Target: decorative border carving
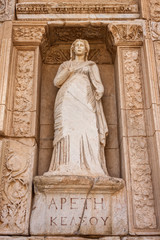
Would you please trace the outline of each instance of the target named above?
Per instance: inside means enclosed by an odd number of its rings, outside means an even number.
[[[127,25],[127,24],[110,24],[108,25],[109,35],[111,31],[114,41],[115,45],[127,45],[131,44],[134,45],[142,44],[143,40],[143,29],[141,25],[137,25],[131,24]]]
[[[4,0],[0,0],[0,14],[4,13],[5,11],[6,5],[6,1]]]
[[[134,225],[135,229],[153,229],[157,227],[156,221],[155,210],[151,172],[151,168],[149,163],[148,154],[148,150],[146,136],[145,124],[144,109],[142,89],[142,85],[141,78],[142,80],[141,65],[141,54],[140,49],[130,48],[132,49],[123,49],[122,52],[123,65],[124,79],[124,88],[125,102],[126,104],[125,109],[129,109],[127,114],[128,136],[129,160],[130,169],[128,174],[131,174],[131,182],[133,207]]]
[[[66,14],[90,14],[115,13],[138,13],[138,5],[136,4],[130,4],[132,5],[126,4],[116,4],[116,7],[115,4],[101,4],[95,3],[97,4],[77,3],[78,4],[72,3],[57,3],[53,4],[49,3],[44,4],[38,3],[25,3],[27,4],[22,3],[18,3],[16,6],[16,10],[17,14]]]
[[[33,51],[18,50],[17,53],[17,62],[15,78],[14,89],[14,99],[12,123],[12,129],[14,136],[28,136],[33,133],[31,133],[33,117],[33,110],[34,80],[34,56],[35,52],[32,50]]]

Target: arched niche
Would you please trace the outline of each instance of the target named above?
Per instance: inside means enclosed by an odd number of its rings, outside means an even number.
[[[99,68],[105,91],[102,100],[104,111],[109,129],[109,137],[108,135],[105,149],[106,163],[109,174],[114,177],[120,177],[120,160],[118,136],[117,106],[116,99],[116,91],[114,67],[114,62],[115,50],[112,45],[112,40],[109,38],[107,26],[84,26],[80,27],[76,26],[72,27],[57,27],[50,25],[48,34],[45,40],[45,49],[42,44],[42,60],[43,58],[42,71],[41,96],[40,115],[40,146],[39,151],[38,174],[41,175],[48,170],[51,159],[53,149],[54,125],[54,103],[56,94],[58,90],[52,83],[58,68],[61,63],[70,59],[70,47],[73,41],[79,38],[89,40],[90,48],[89,60],[95,61]]]

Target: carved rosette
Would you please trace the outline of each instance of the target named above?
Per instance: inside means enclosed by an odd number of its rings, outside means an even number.
[[[0,0],[0,22],[1,22],[9,20],[13,20],[14,18],[14,14],[15,10],[14,12],[15,4],[15,0],[7,0],[9,1],[4,0]]]
[[[152,181],[150,164],[149,164],[147,143],[146,136],[145,124],[144,115],[144,109],[142,89],[141,56],[140,49],[130,48],[132,49],[123,49],[122,52],[123,65],[124,77],[124,89],[125,107],[127,115],[128,139],[129,156],[129,160],[131,179],[132,196],[133,206],[133,212],[135,228],[138,229],[151,229],[156,228],[156,224],[155,207],[154,202]]]
[[[112,36],[112,38],[114,42],[115,45],[137,45],[142,44],[143,40],[143,30],[141,25],[129,24],[109,24],[108,26],[109,34],[108,32],[109,36],[111,32]]]
[[[1,185],[0,210],[0,234],[28,234],[28,230],[29,220],[31,202],[32,172],[34,162],[35,146],[34,141],[26,140],[3,140],[2,144],[1,173],[2,174],[0,187]]]

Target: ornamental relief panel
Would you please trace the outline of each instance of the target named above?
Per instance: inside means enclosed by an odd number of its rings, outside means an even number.
[[[137,50],[125,50],[122,52],[123,64],[124,77],[125,95],[126,108],[129,109],[139,109],[143,108],[142,88],[141,77],[142,77],[140,63],[140,52],[137,48]]]
[[[13,112],[12,121],[12,129],[14,136],[27,136],[31,134],[32,125],[34,110],[35,110],[33,105],[34,89],[34,55],[35,55],[34,51],[28,51],[18,50],[17,55],[17,61],[15,77],[14,90]]]
[[[133,208],[134,208],[133,212],[136,225],[136,227],[141,229],[148,228],[156,228],[156,219],[154,206],[153,187],[152,185],[151,170],[149,163],[147,148],[147,143],[146,138],[142,137],[133,137],[129,138],[129,154],[130,158],[131,178],[132,188]]]
[[[29,217],[30,213],[31,199],[32,175],[32,169],[33,167],[35,150],[34,143],[29,140],[24,140],[4,140],[2,143],[2,156],[1,163],[2,161],[1,172],[1,181],[0,212],[0,230],[1,234],[6,234],[4,233],[11,234],[27,234],[28,232]]]
[[[16,24],[13,28],[13,41],[14,43],[27,42],[36,42],[40,44],[44,33],[45,33],[45,28],[46,27],[42,26],[37,25],[39,26],[32,25],[28,26],[23,25],[25,26],[16,26]]]
[[[139,229],[152,228],[156,228],[156,221],[154,200],[153,193],[152,179],[151,174],[151,170],[148,157],[148,149],[146,137],[145,123],[143,99],[142,88],[141,58],[140,49],[123,49],[122,52],[123,65],[124,79],[124,91],[126,107],[126,113],[128,134],[129,154],[129,161],[131,176],[132,195],[133,203],[133,213],[134,217],[135,227]]]

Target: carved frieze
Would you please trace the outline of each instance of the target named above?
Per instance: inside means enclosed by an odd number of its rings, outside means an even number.
[[[62,3],[63,2],[59,3],[32,3],[28,3],[26,4],[22,3],[18,3],[16,7],[17,16],[19,14],[45,14],[41,17],[43,18],[48,18],[44,15],[50,14],[90,14],[115,13],[137,13],[138,11],[138,5],[136,4],[124,4],[120,3],[120,4],[117,3],[116,5],[111,3],[107,4],[95,3],[83,3],[79,2],[75,3],[66,3],[68,2]]]
[[[147,141],[145,137],[131,137],[133,138],[129,138],[129,150],[130,162],[131,176],[132,190],[133,206],[134,210],[133,211],[136,227],[141,229],[148,228],[156,228],[156,219],[154,207],[153,186],[152,187],[151,169],[149,163],[147,148]]]
[[[34,159],[35,149],[34,142],[25,139],[21,140],[4,140],[2,144],[1,175],[0,179],[1,183],[0,212],[0,234],[27,234],[28,232],[29,219],[31,202],[32,173],[33,163],[34,165]]]
[[[141,77],[141,68],[139,63],[140,59],[140,52],[137,48],[136,50],[132,49],[134,50],[123,50],[122,56],[123,58],[124,79],[125,92],[125,96],[126,108],[129,109],[139,109],[143,108],[142,88]]]
[[[25,136],[31,133],[31,129],[32,116],[31,112],[33,111],[33,101],[34,87],[33,83],[34,73],[34,51],[27,51],[19,50],[18,52],[17,63],[15,80],[14,93],[13,117],[12,122],[13,134],[16,136]]]
[[[27,42],[33,42],[31,43],[36,42],[34,43],[40,44],[42,39],[42,37],[45,32],[45,27],[43,26],[34,26],[36,25],[30,26],[32,25],[27,26],[23,25],[25,26],[14,26],[13,29],[13,41],[14,43]]]
[[[141,25],[136,25],[132,24],[126,25],[128,24],[109,24],[108,28],[109,30],[112,34],[115,44],[118,45],[124,44],[126,45],[131,43],[133,46],[133,44],[137,44],[142,43],[143,39],[143,30]]]

